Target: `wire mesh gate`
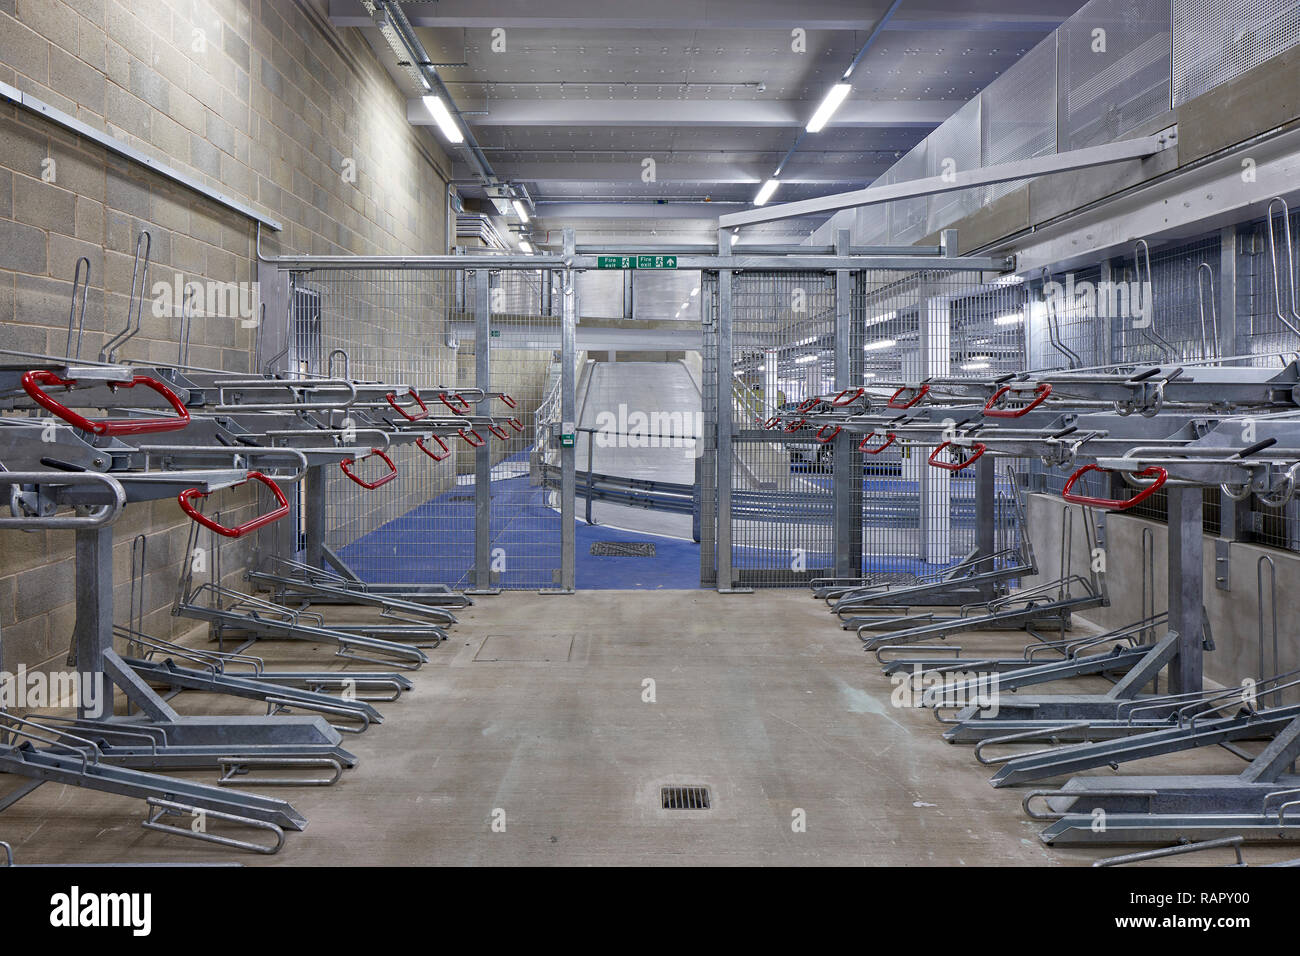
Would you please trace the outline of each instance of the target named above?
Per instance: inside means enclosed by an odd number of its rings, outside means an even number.
[[[919,382],[931,376],[989,379],[1024,367],[1027,296],[1015,282],[985,283],[979,271],[858,269],[829,272],[706,272],[703,283],[705,448],[701,470],[701,583],[722,588],[805,586],[812,578],[894,572],[916,573],[950,566],[979,548],[994,551],[1012,546],[1018,531],[1010,472],[983,477],[992,483],[990,519],[981,525],[992,540],[981,541],[977,513],[977,471],[955,474],[926,467],[930,448],[894,446],[868,459],[846,432],[822,443],[811,430],[765,429],[765,420],[797,421],[801,401],[879,382]]]
[[[564,590],[573,588],[573,480],[549,488],[535,463],[550,458],[572,474],[572,448],[560,448],[565,410],[572,419],[573,376],[561,374],[566,354],[571,370],[575,308],[572,273],[420,266],[372,267],[359,258],[353,266],[288,272],[288,341],[268,363],[271,370],[290,377],[334,376],[408,383],[421,390],[433,416],[453,416],[462,405],[458,388],[508,394],[519,427],[488,438],[472,433],[439,462],[410,444],[388,450],[397,477],[372,491],[329,469],[318,475],[315,492],[324,496],[323,540],[314,548],[308,532],[306,498],[314,492],[309,480],[296,503],[297,534],[291,548],[312,563],[327,561],[372,584],[440,584],[473,592],[506,589]],[[506,408],[482,406],[480,412],[501,414]],[[348,428],[346,417],[332,425]]]

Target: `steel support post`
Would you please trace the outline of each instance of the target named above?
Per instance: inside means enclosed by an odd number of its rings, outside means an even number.
[[[994,554],[997,549],[996,542],[996,523],[995,462],[990,456],[980,458],[975,464],[975,548],[979,557],[986,558]],[[992,570],[991,565],[980,570]]]
[[[491,494],[491,444],[486,443],[475,450],[475,531],[474,590],[481,593],[494,591],[491,573],[490,538]],[[490,389],[491,277],[488,269],[477,269],[474,274],[475,294],[475,386],[485,392]]]
[[[733,275],[731,269],[719,269],[718,280],[717,348],[717,510],[717,556],[717,590],[724,593],[733,590],[732,547],[733,397],[734,372],[732,342],[732,309]],[[731,232],[719,230],[719,248],[722,255],[730,255]]]
[[[112,646],[113,613],[112,528],[108,526],[75,531],[76,615],[74,629],[74,645],[76,652],[76,668],[80,675],[103,675],[104,669],[105,635],[108,649]],[[114,693],[112,681],[104,679],[100,703],[101,714],[88,713],[85,700],[79,700],[78,717],[97,717],[113,713]],[[183,561],[193,560],[191,555],[183,555]]]
[[[576,415],[575,380],[577,294],[574,273],[567,269],[563,275],[562,311],[561,378],[561,419],[566,433],[575,435],[575,442],[561,446],[561,590],[574,591],[576,579],[575,542],[576,442],[575,419]],[[566,229],[564,237],[566,248],[574,241],[574,232]],[[590,475],[591,465],[589,457],[588,470]]]
[[[1169,486],[1168,491],[1168,588],[1169,630],[1179,633],[1178,651],[1169,668],[1169,692],[1175,694],[1197,692],[1202,689],[1203,673],[1203,612],[1204,592],[1202,512],[1203,500],[1201,487]]]
[[[1219,355],[1236,355],[1238,333],[1237,314],[1237,263],[1239,247],[1238,228],[1234,225],[1221,230],[1219,285],[1217,292],[1219,345]],[[1220,492],[1221,537],[1233,541],[1241,541],[1248,528],[1250,509],[1250,499],[1239,502]]]
[[[833,471],[832,482],[833,504],[832,531],[834,576],[842,578],[854,577],[862,573],[862,456],[854,436],[846,432],[840,432],[833,441]],[[834,275],[835,293],[834,372],[836,392],[860,385],[863,356],[861,346],[853,347],[857,338],[854,334],[852,304],[854,273],[848,270],[837,270]],[[836,254],[846,254],[850,244],[850,231],[838,230],[836,237]]]
[[[305,535],[305,563],[315,568],[325,568],[324,544],[326,527],[326,471],[324,465],[316,465],[307,469],[305,477],[303,526]]]

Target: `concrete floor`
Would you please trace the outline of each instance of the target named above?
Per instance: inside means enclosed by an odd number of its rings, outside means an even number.
[[[709,591],[587,592],[568,597],[518,593],[479,599],[414,679],[414,691],[381,707],[386,722],[344,742],[362,761],[333,788],[279,788],[261,791],[288,800],[311,820],[306,832],[290,833],[280,855],[260,858],[139,829],[140,802],[48,784],[0,815],[0,838],[13,844],[20,862],[61,862],[237,860],[252,865],[756,864],[761,865],[1083,865],[1110,852],[1044,847],[1020,807],[1022,792],[993,789],[969,748],[943,743],[933,714],[890,706],[891,685],[851,633],[838,629],[823,607],[803,590],[722,596]],[[705,784],[714,796],[711,811],[659,810],[659,788],[666,784]],[[1241,762],[1220,750],[1173,762],[1133,764],[1124,771],[1181,770],[1237,771]],[[255,651],[278,663],[321,668],[331,652],[303,644],[263,644]],[[236,702],[190,693],[173,702],[183,712],[259,712]],[[962,638],[967,649],[1011,649],[1023,634]],[[1247,848],[1252,863],[1297,855],[1271,848]],[[792,831],[797,810],[806,816],[806,832]],[[643,701],[647,681],[653,681],[654,702]],[[491,826],[504,812],[504,833]]]

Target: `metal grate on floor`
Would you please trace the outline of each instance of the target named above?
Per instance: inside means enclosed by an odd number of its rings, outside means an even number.
[[[590,554],[594,556],[641,557],[652,557],[656,555],[655,545],[650,542],[624,542],[598,541],[591,545]]]
[[[661,789],[661,809],[702,810],[711,809],[711,798],[708,788],[704,786],[666,786]]]

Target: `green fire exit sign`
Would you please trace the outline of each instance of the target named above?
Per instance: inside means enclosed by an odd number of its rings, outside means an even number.
[[[678,259],[677,255],[640,255],[636,256],[598,256],[598,268],[615,270],[638,269],[676,269]]]

